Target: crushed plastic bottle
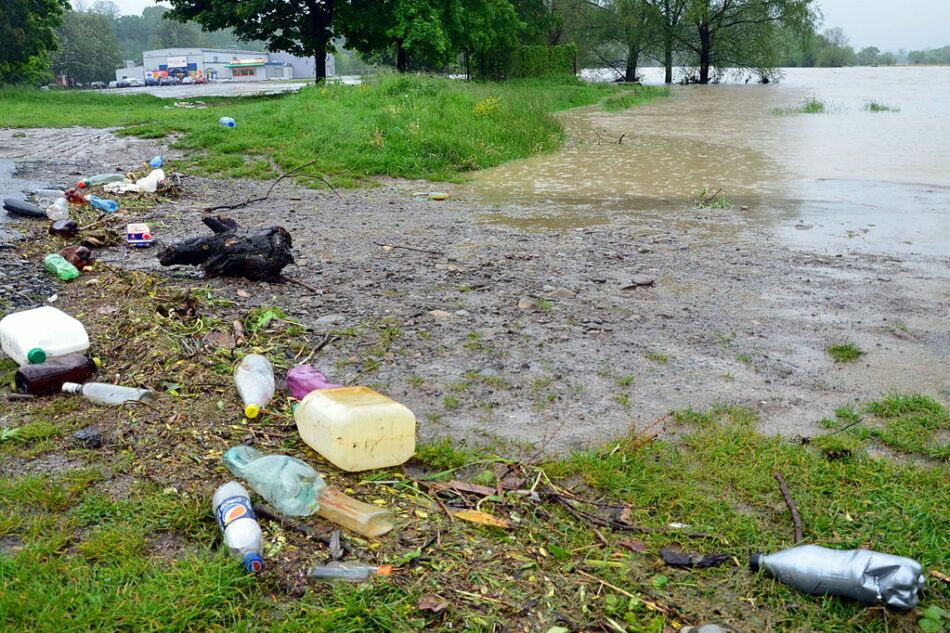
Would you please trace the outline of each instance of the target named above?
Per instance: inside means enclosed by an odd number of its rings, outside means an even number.
[[[912,559],[868,550],[835,550],[813,545],[803,545],[769,555],[753,554],[750,558],[750,567],[754,572],[763,569],[783,583],[810,594],[836,594],[874,605],[883,605],[908,610],[914,608],[918,602],[918,591],[923,588],[925,581],[920,563]]]
[[[68,203],[65,197],[57,197],[53,203],[46,207],[46,216],[55,221],[69,219],[69,214]]]
[[[250,573],[258,573],[263,570],[264,564],[261,555],[263,548],[263,536],[252,507],[247,490],[237,482],[231,481],[219,487],[214,494],[212,501],[213,510],[219,526],[224,535],[224,540],[233,556],[240,559],[243,568]]]
[[[97,196],[88,196],[87,201],[94,207],[104,212],[111,213],[118,211],[119,205],[116,201],[108,199],[101,198]]]
[[[330,388],[338,388],[343,386],[341,385],[328,382],[326,376],[313,366],[306,365],[302,365],[291,368],[287,373],[286,382],[288,389],[293,397],[298,400],[303,400],[304,397],[314,390]]]
[[[79,226],[77,222],[73,220],[59,220],[52,223],[48,231],[49,235],[69,238],[76,236],[79,231]]]
[[[255,354],[247,354],[234,371],[234,379],[239,394],[245,406],[244,412],[246,417],[252,419],[257,417],[262,409],[273,397],[275,388],[275,382],[272,364],[265,357]]]
[[[79,276],[79,271],[77,267],[68,261],[60,254],[55,253],[49,255],[43,260],[45,269],[49,272],[54,274],[64,281],[68,281],[74,279]]]
[[[123,180],[126,178],[124,174],[116,173],[109,174],[98,174],[82,180],[77,183],[77,188],[84,188],[92,186],[102,185],[113,182],[118,182]]]
[[[301,460],[285,455],[265,455],[252,447],[240,445],[227,450],[222,457],[225,465],[232,474],[248,482],[250,486],[280,512],[290,516],[309,516],[319,509],[319,498],[326,487],[326,483],[314,469]]]
[[[364,536],[375,537],[392,530],[395,518],[392,511],[359,501],[327,485],[320,475],[305,462],[286,455],[264,455],[252,447],[240,445],[229,449],[223,456],[224,463],[232,473],[248,482],[253,489],[283,514],[294,516],[306,516],[315,514]]]
[[[94,403],[113,406],[122,405],[128,402],[147,402],[153,399],[156,394],[152,391],[124,386],[93,382],[82,384],[67,382],[62,385],[62,392],[69,394],[80,394]]]
[[[234,119],[230,117],[221,117],[219,120],[219,124],[223,127],[230,128],[236,128],[236,123]]]
[[[154,193],[157,189],[159,183],[165,178],[165,172],[161,169],[154,169],[146,176],[134,182],[129,179],[117,182],[106,184],[103,188],[105,192],[122,194],[135,192],[136,193]]]
[[[357,583],[366,581],[375,576],[387,576],[391,574],[393,569],[391,565],[371,566],[356,562],[334,561],[327,565],[313,567],[308,573],[309,578],[328,581],[341,581]]]
[[[149,161],[149,165],[154,168],[159,168],[164,166],[164,160],[162,156],[155,156]]]

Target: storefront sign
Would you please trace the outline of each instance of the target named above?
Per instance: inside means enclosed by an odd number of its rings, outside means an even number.
[[[188,66],[188,60],[186,56],[178,56],[174,57],[167,57],[167,66],[170,68],[184,68]]]

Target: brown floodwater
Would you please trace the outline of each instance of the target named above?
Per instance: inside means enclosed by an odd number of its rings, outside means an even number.
[[[513,162],[481,173],[461,190],[475,198],[502,206],[490,220],[532,228],[575,228],[627,216],[638,223],[659,216],[688,224],[698,214],[692,204],[701,191],[719,191],[736,205],[730,210],[714,210],[709,213],[736,214],[736,222],[767,223],[785,242],[816,248],[947,254],[950,250],[950,67],[884,67],[833,69],[786,69],[784,81],[769,85],[723,85],[675,87],[673,97],[618,113],[606,113],[593,106],[559,114],[570,140],[559,152]],[[503,209],[507,203],[525,203],[545,207],[545,214],[532,218],[508,218]],[[826,112],[818,114],[780,113],[811,98],[825,103]],[[871,101],[891,109],[874,113],[866,107]]]

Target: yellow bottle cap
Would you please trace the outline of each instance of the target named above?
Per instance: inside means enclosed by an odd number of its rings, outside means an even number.
[[[260,412],[260,406],[252,404],[246,406],[244,412],[245,416],[250,419],[256,418]]]

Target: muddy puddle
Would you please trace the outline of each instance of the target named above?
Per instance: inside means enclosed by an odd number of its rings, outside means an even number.
[[[479,200],[499,205],[509,203],[534,204],[550,209],[533,222],[538,228],[560,228],[602,224],[608,217],[636,225],[658,214],[689,225],[697,215],[694,202],[702,193],[719,191],[734,204],[730,209],[708,209],[699,219],[714,214],[728,224],[765,226],[787,245],[827,252],[840,250],[944,255],[950,250],[950,68],[859,68],[851,69],[787,69],[785,81],[771,85],[724,85],[677,87],[673,97],[620,113],[606,113],[593,106],[561,114],[571,142],[559,152],[507,164],[484,172],[463,191]],[[823,102],[826,112],[819,114],[787,113],[810,99]],[[503,210],[488,219],[504,223]],[[512,224],[523,227],[527,220],[518,217]],[[869,111],[872,102],[885,111]]]

